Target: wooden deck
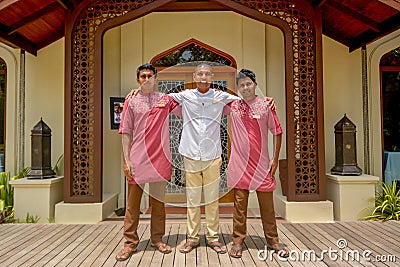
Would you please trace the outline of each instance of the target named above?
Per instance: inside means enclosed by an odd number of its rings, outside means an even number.
[[[30,224],[10,224],[0,225],[0,266],[139,266],[143,267],[150,266],[271,266],[400,266],[400,222],[389,221],[384,223],[376,222],[346,222],[306,224],[294,224],[279,222],[278,227],[281,241],[286,244],[291,251],[291,258],[287,261],[281,261],[274,254],[272,259],[268,256],[265,261],[258,259],[259,250],[264,250],[265,242],[260,221],[256,219],[248,220],[248,237],[245,242],[245,248],[242,259],[232,259],[227,254],[218,255],[205,245],[205,237],[201,234],[201,246],[194,251],[185,255],[179,252],[177,248],[186,239],[186,225],[184,220],[169,219],[167,223],[165,240],[172,246],[173,252],[166,255],[161,254],[150,247],[149,236],[149,220],[143,218],[138,229],[141,241],[138,247],[138,252],[125,262],[116,262],[115,255],[123,245],[122,232],[123,224],[119,221],[106,222],[93,225]],[[221,236],[226,243],[231,243],[232,219],[222,219],[221,224]],[[330,250],[337,250],[330,255],[326,252],[321,260],[312,259],[312,255],[301,260],[301,255],[307,255],[306,250],[314,250],[316,257],[321,258],[322,250]],[[368,249],[372,253],[367,255],[371,261],[362,258],[362,253]],[[348,244],[342,249],[338,248],[337,243],[339,239]],[[357,259],[356,253],[360,253],[360,260]],[[203,224],[202,233],[206,230]]]

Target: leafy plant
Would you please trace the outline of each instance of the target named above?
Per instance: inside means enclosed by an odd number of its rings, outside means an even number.
[[[21,223],[38,223],[38,222],[40,219],[40,217],[36,215],[34,216],[35,215],[30,215],[28,212],[24,221],[17,220],[19,221],[16,222]]]
[[[13,188],[10,183],[9,185],[10,178],[10,174],[7,172],[1,172],[0,175],[0,212],[5,211],[11,211],[13,207]]]
[[[64,154],[61,154],[58,159],[54,167],[53,166],[53,170],[58,176],[62,174],[62,169],[61,169],[62,167]]]
[[[392,187],[388,184],[384,183],[378,183],[380,189],[377,193],[375,199],[375,208],[371,215],[364,217],[364,219],[369,220],[385,221],[390,220],[400,220],[400,189],[397,188],[397,181],[394,179]]]
[[[13,213],[13,209],[12,211],[8,211],[4,210],[0,212],[0,224],[6,223],[10,223],[14,222]]]
[[[10,174],[6,172],[1,172],[0,175],[0,224],[4,223],[13,222],[13,187],[9,184],[10,178]]]
[[[10,172],[0,172],[0,224],[5,223],[14,222],[14,209],[13,205],[14,197],[14,190],[10,183],[9,184],[10,180],[15,180],[21,178],[26,177],[30,169],[28,166],[19,173],[10,178]]]
[[[38,223],[38,222],[40,218],[39,216],[35,215],[36,216],[31,215],[30,216],[28,212],[25,220],[26,223]]]
[[[29,172],[31,168],[32,167],[25,167],[22,171],[15,175],[12,180],[18,179],[21,178],[27,177]]]

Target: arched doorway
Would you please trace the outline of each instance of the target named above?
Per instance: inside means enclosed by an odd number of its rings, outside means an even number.
[[[161,92],[166,93],[174,93],[184,89],[196,88],[193,82],[193,70],[195,63],[201,61],[210,62],[213,66],[214,79],[210,87],[225,91],[235,91],[236,62],[233,57],[206,44],[195,39],[191,39],[155,56],[150,62],[158,69],[158,87]],[[166,188],[166,203],[186,203],[185,186],[185,176],[183,164],[183,159],[178,150],[182,129],[182,119],[173,114],[170,114],[170,139],[172,159],[172,177]],[[233,191],[230,191],[227,185],[227,168],[229,153],[228,129],[229,125],[227,116],[223,114],[221,124],[222,165],[221,170],[220,195],[221,197],[220,202],[233,202]]]
[[[223,10],[229,10],[277,27],[284,33],[286,66],[285,67],[287,120],[287,128],[288,188],[287,201],[311,201],[326,200],[325,154],[324,147],[322,80],[322,43],[321,12],[308,2],[295,0],[239,1],[216,0],[197,6],[191,6],[192,10],[202,11],[207,9],[208,5],[212,5],[211,11],[217,5]],[[65,202],[101,202],[102,198],[102,55],[103,48],[102,38],[106,30],[143,16],[151,12],[160,10],[167,5],[176,1],[100,1],[88,0],[82,2],[67,20],[66,33],[66,55],[65,150],[65,189],[64,198]],[[184,5],[171,5],[175,11],[187,10]]]
[[[393,180],[400,180],[400,118],[398,114],[400,107],[400,47],[397,48],[391,51],[386,54],[381,58],[380,65],[381,88],[382,128],[382,146],[384,150],[383,156],[384,160],[384,181],[387,183],[392,184]]]

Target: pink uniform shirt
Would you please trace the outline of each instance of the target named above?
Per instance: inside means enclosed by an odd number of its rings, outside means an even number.
[[[132,144],[130,152],[130,159],[135,169],[135,175],[129,183],[140,184],[150,182],[156,182],[166,180],[170,180],[172,171],[168,129],[169,121],[169,112],[179,105],[169,96],[159,92],[154,92],[149,94],[145,94],[140,91],[137,94],[127,99],[124,106],[119,132],[121,134],[132,134]]]
[[[268,131],[271,131],[274,136],[282,133],[282,129],[278,118],[276,112],[269,109],[268,104],[264,99],[257,96],[254,100],[247,102],[243,100],[238,100],[231,103],[230,106],[232,140],[230,157],[228,165],[228,172],[227,185],[232,188],[262,191],[263,192],[269,192],[274,190],[276,186],[276,180],[270,176],[269,172],[270,160],[268,152]]]

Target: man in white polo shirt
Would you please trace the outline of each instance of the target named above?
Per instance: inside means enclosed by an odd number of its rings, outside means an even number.
[[[188,240],[180,249],[180,252],[187,253],[199,246],[199,233],[201,224],[200,213],[201,192],[204,188],[205,211],[207,230],[207,245],[218,253],[226,253],[227,249],[219,240],[218,231],[219,233],[219,192],[221,157],[220,127],[222,112],[225,105],[239,98],[226,92],[210,89],[211,82],[213,77],[212,68],[210,65],[202,63],[196,67],[193,76],[194,81],[196,82],[197,88],[193,90],[188,90],[178,93],[169,94],[172,98],[182,106],[183,124],[183,128],[179,151],[184,157],[184,161],[186,176],[187,214]]]

